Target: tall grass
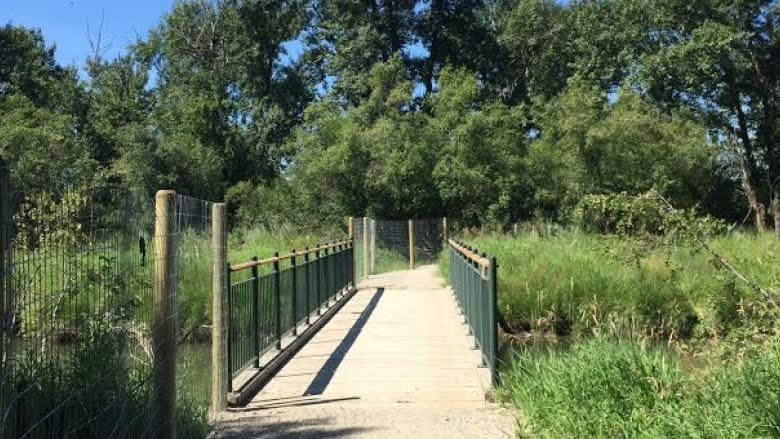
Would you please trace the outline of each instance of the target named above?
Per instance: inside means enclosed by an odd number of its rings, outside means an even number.
[[[409,269],[409,261],[408,256],[395,251],[379,247],[376,249],[374,270],[373,270],[372,274],[379,274],[389,272]]]
[[[600,236],[574,231],[560,231],[544,238],[531,233],[513,237],[500,235],[468,237],[466,241],[499,260],[499,308],[511,327],[542,333],[568,334],[566,348],[545,350],[523,349],[509,355],[502,374],[506,399],[522,411],[521,436],[589,438],[644,437],[706,438],[717,437],[780,437],[780,340],[777,336],[780,318],[776,305],[739,277],[745,277],[765,291],[780,291],[780,250],[772,236],[740,233],[714,238],[708,243],[715,254],[694,244]],[[446,256],[439,264],[446,275]],[[724,267],[724,260],[741,276]]]
[[[567,351],[541,354],[525,351],[516,355],[503,377],[509,396],[509,401],[522,411],[521,436],[552,438],[588,438],[645,437],[703,438],[726,437],[739,438],[780,437],[780,368],[776,367],[780,359],[780,343],[774,342],[762,348],[760,354],[747,357],[734,366],[714,365],[704,371],[685,369],[673,352],[636,343],[594,339],[575,344]]]
[[[561,334],[579,334],[648,335],[660,338],[684,338],[699,334],[722,335],[732,327],[747,324],[758,310],[746,311],[746,304],[756,304],[761,298],[748,286],[720,268],[710,253],[690,246],[647,248],[642,242],[625,238],[606,237],[573,231],[545,238],[527,235],[514,238],[498,235],[469,238],[469,242],[499,260],[499,307],[507,321],[515,328]],[[765,286],[780,285],[780,253],[774,240],[754,235],[735,235],[714,239],[711,246],[744,274]]]

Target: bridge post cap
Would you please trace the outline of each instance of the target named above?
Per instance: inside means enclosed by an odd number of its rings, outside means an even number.
[[[174,190],[164,189],[166,190],[158,190],[156,193],[156,198],[162,198],[176,196],[177,192]]]

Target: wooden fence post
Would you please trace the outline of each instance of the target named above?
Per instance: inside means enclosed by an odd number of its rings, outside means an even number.
[[[10,409],[13,399],[14,386],[9,379],[13,368],[13,353],[12,334],[13,328],[9,325],[15,320],[8,317],[14,312],[13,296],[10,277],[12,264],[11,259],[11,238],[10,230],[12,213],[11,212],[10,170],[6,161],[0,156],[0,352],[1,357],[0,380],[0,437],[6,437],[9,433],[8,424],[4,421],[14,419]],[[4,322],[10,326],[5,328],[1,326]]]
[[[349,240],[353,240],[354,236],[353,235],[354,231],[353,230],[353,217],[349,216],[351,217],[348,217],[348,236]]]
[[[226,203],[215,203],[212,207],[212,250],[213,258],[212,291],[212,374],[211,397],[211,413],[213,418],[226,408],[227,384],[228,377],[227,364],[227,296],[229,292],[229,285],[227,285],[227,272],[228,268],[227,253],[227,214]]]
[[[157,191],[155,205],[155,260],[153,341],[154,359],[153,364],[152,423],[155,438],[164,439],[172,439],[176,437],[176,342],[175,338],[176,322],[175,306],[176,302],[177,248],[177,232],[174,219],[177,209],[176,192],[168,190]]]
[[[369,248],[370,258],[370,263],[369,268],[370,272],[375,272],[376,252],[377,249],[376,244],[376,219],[370,219],[369,223],[371,228]]]
[[[414,220],[409,219],[408,223],[409,243],[409,257],[410,269],[414,269],[415,263],[415,253],[414,224]]]
[[[443,217],[443,242],[446,244],[448,241],[448,225],[447,216]]]
[[[363,277],[364,279],[368,277],[369,272],[368,257],[368,218],[363,216]]]

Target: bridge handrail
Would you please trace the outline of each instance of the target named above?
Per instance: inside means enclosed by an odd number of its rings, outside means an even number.
[[[485,270],[489,269],[491,262],[488,258],[484,256],[480,256],[477,252],[471,250],[464,245],[453,239],[449,239],[448,244],[459,252],[468,259],[481,267]]]
[[[304,250],[289,253],[256,260],[252,260],[236,264],[230,266],[230,271],[235,272],[260,266],[267,265],[301,256],[313,254],[320,251],[337,247],[349,244],[352,244],[352,240],[346,239],[344,240],[336,241],[332,243],[328,243]]]
[[[480,350],[481,354],[482,366],[489,368],[493,385],[497,384],[498,379],[497,368],[498,335],[497,324],[497,263],[495,257],[489,258],[484,254],[460,242],[450,239],[448,243],[449,259],[448,267],[450,284],[455,294],[456,299],[475,342],[475,348]]]
[[[245,370],[250,376],[258,377],[267,359],[278,357],[283,350],[283,339],[294,340],[299,335],[299,329],[305,330],[311,327],[313,318],[318,318],[355,286],[354,269],[354,249],[352,240],[343,240],[298,251],[294,249],[284,255],[277,253],[272,257],[261,260],[256,257],[247,262],[234,265],[227,264],[227,311],[226,316],[227,380],[228,402],[233,403],[245,394],[251,379],[245,379]],[[261,273],[260,266],[272,264],[271,272]],[[233,273],[251,268],[248,278],[245,272],[233,278]],[[282,267],[280,261],[290,260],[289,266]],[[234,379],[239,379],[236,387]]]

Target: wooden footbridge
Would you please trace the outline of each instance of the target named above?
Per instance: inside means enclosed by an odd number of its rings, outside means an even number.
[[[223,279],[224,297],[214,300],[215,314],[221,314],[224,331],[215,331],[213,350],[215,395],[211,404],[213,412],[252,412],[307,406],[360,407],[389,404],[483,408],[496,380],[496,262],[453,240],[444,241],[448,257],[448,283],[440,276],[438,266],[428,265],[376,275],[356,275],[356,265],[361,263],[359,246],[351,239],[231,265],[226,263]]]

